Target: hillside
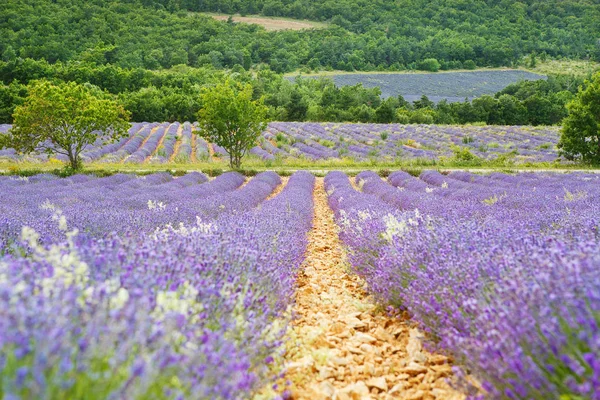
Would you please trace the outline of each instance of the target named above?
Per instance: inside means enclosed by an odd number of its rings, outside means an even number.
[[[225,1],[155,0],[5,0],[0,5],[0,50],[5,61],[18,57],[46,60],[50,62],[80,61],[150,69],[168,68],[177,64],[231,68],[238,64],[247,69],[261,63],[268,64],[274,71],[285,72],[304,67],[312,69],[331,68],[343,70],[407,69],[428,69],[430,64],[424,60],[437,59],[442,69],[482,66],[511,66],[532,53],[551,58],[600,58],[600,51],[597,40],[600,36],[600,5],[594,1],[557,0],[520,2],[503,0],[403,1],[298,0],[287,2],[276,0]],[[292,17],[331,23],[329,29],[268,32],[258,25],[220,22],[190,10]]]

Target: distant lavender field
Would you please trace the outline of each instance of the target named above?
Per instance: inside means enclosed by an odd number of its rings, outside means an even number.
[[[380,87],[383,99],[401,94],[407,101],[416,101],[424,94],[431,100],[437,103],[443,99],[453,102],[462,101],[466,98],[471,99],[487,94],[492,95],[513,83],[523,80],[533,80],[546,79],[546,76],[519,70],[503,70],[498,71],[447,72],[439,73],[396,73],[390,74],[386,73],[342,74],[330,76],[337,86],[355,85],[361,82],[366,88]]]
[[[453,156],[453,151],[459,148],[467,149],[478,157],[490,160],[502,155],[510,154],[516,162],[550,162],[557,158],[556,144],[559,136],[558,127],[494,126],[453,126],[431,125],[313,123],[273,122],[269,124],[257,146],[251,150],[251,156],[266,161],[291,158],[314,160],[349,158],[359,161],[364,160],[391,161],[399,159],[436,159]],[[82,153],[83,162],[139,164],[193,163],[212,161],[228,157],[225,149],[205,141],[193,133],[195,126],[189,122],[177,123],[133,123],[128,136],[117,142],[106,146],[91,146]],[[13,149],[0,150],[0,161],[46,162],[49,157],[44,154],[19,155]],[[6,125],[0,127],[0,132],[8,130]]]

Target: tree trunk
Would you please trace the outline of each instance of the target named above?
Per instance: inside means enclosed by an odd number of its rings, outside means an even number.
[[[78,153],[73,153],[72,149],[68,149],[68,156],[71,169],[75,171],[80,169],[81,167],[81,162]]]

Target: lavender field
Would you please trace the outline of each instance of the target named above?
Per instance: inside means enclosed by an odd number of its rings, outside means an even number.
[[[401,95],[409,102],[418,100],[424,95],[436,103],[444,99],[450,102],[462,102],[466,98],[470,100],[483,95],[493,95],[511,84],[524,80],[532,80],[547,79],[547,76],[520,70],[495,70],[488,71],[474,71],[431,73],[351,73],[327,74],[326,76],[332,78],[336,86],[350,86],[360,84],[367,88],[380,87],[382,98],[394,97]],[[320,75],[309,75],[305,78],[317,79]],[[293,81],[295,77],[287,77]]]
[[[315,178],[305,171],[294,174],[280,194],[268,198],[281,183],[279,175],[267,171],[246,182],[238,173],[227,173],[209,182],[204,174],[194,173],[175,179],[166,173],[140,177],[119,174],[104,179],[78,175],[64,180],[50,175],[38,175],[28,179],[0,178],[0,394],[3,398],[168,399],[193,398],[242,399],[275,379],[276,370],[271,367],[281,355],[281,342],[289,317],[288,310],[293,300],[295,276],[303,257],[312,216],[311,194]]]
[[[463,172],[424,171],[417,177],[398,170],[385,179],[367,170],[353,179],[342,172],[330,172],[324,180],[302,170],[283,180],[275,172],[263,172],[250,179],[231,171],[212,179],[197,171],[175,178],[165,172],[142,176],[122,174],[99,178],[84,174],[64,178],[43,174],[25,178],[0,175],[0,394],[4,398],[87,398],[244,399],[270,389],[272,397],[295,398],[285,387],[299,382],[276,385],[291,369],[305,368],[306,385],[329,382],[329,393],[366,398],[409,398],[427,386],[432,398],[439,398],[429,379],[478,382],[481,387],[459,387],[463,397],[499,399],[599,399],[600,387],[600,175],[579,173],[474,174]],[[411,319],[402,323],[396,313],[374,316],[382,324],[367,323],[363,311],[337,321],[326,321],[321,313],[337,294],[332,286],[318,293],[302,282],[308,274],[319,274],[320,253],[331,248],[317,242],[323,214],[333,214],[352,274],[382,308],[407,312]],[[290,362],[290,326],[307,323],[293,320],[298,299],[305,293],[318,296],[309,309],[319,324],[334,330],[308,342],[319,356],[311,363]],[[424,331],[424,344],[432,353],[420,353],[395,369],[366,366],[377,360],[373,346],[387,347],[397,336],[399,323]],[[353,382],[353,368],[370,377],[360,386]],[[314,207],[314,198],[321,191],[326,208]],[[341,365],[331,377],[324,372],[333,362]],[[328,360],[324,351],[333,347],[337,354]],[[361,349],[347,346],[359,340]]]
[[[380,163],[392,163],[403,160],[421,160],[426,161],[450,159],[458,152],[465,151],[483,160],[494,160],[500,157],[508,157],[516,163],[535,162],[552,162],[557,159],[556,143],[559,137],[558,127],[496,126],[451,126],[429,125],[305,123],[272,122],[264,132],[259,145],[251,150],[250,158],[256,162],[272,163],[277,162],[344,160],[360,162],[370,160]],[[200,138],[194,132],[194,124],[187,123],[134,123],[127,136],[118,142],[105,146],[90,146],[82,155],[84,163],[104,165],[171,164],[191,164],[220,162],[228,156],[225,150]],[[35,154],[21,155],[10,149],[0,150],[0,163],[41,163],[50,160],[47,154]],[[11,126],[1,125],[0,132],[6,132]]]

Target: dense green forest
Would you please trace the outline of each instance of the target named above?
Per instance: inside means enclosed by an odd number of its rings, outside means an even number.
[[[545,1],[419,0],[390,1],[236,0],[5,0],[0,3],[0,123],[11,123],[13,110],[27,95],[27,84],[33,80],[73,81],[92,85],[117,97],[131,113],[134,121],[192,121],[200,107],[200,92],[203,87],[223,80],[226,75],[253,86],[255,99],[264,95],[272,120],[287,120],[434,123],[555,124],[566,115],[565,105],[584,81],[579,77],[551,77],[548,81],[524,82],[509,87],[495,96],[484,96],[471,102],[434,104],[425,98],[412,104],[399,97],[382,100],[379,90],[357,86],[337,88],[330,79],[300,79],[294,84],[284,79],[280,73],[300,69],[384,70],[473,68],[477,66],[506,66],[545,58],[600,59],[600,2],[594,1],[554,0]],[[326,29],[268,32],[260,26],[217,21],[197,11],[210,11],[295,17],[329,22]]]
[[[227,0],[3,0],[0,4],[0,50],[5,61],[18,57],[47,60],[51,63],[73,61],[115,65],[126,68],[162,69],[181,64],[198,67],[210,65],[216,68],[229,68],[240,65],[247,69],[262,62],[278,73],[304,68],[331,68],[344,70],[407,69],[427,69],[431,64],[424,60],[437,59],[441,69],[481,66],[511,66],[533,53],[552,57],[587,58],[600,59],[600,4],[593,0],[404,0],[400,1],[380,0]],[[195,11],[235,12],[304,18],[331,22],[328,29],[268,32],[259,26],[219,22]]]

